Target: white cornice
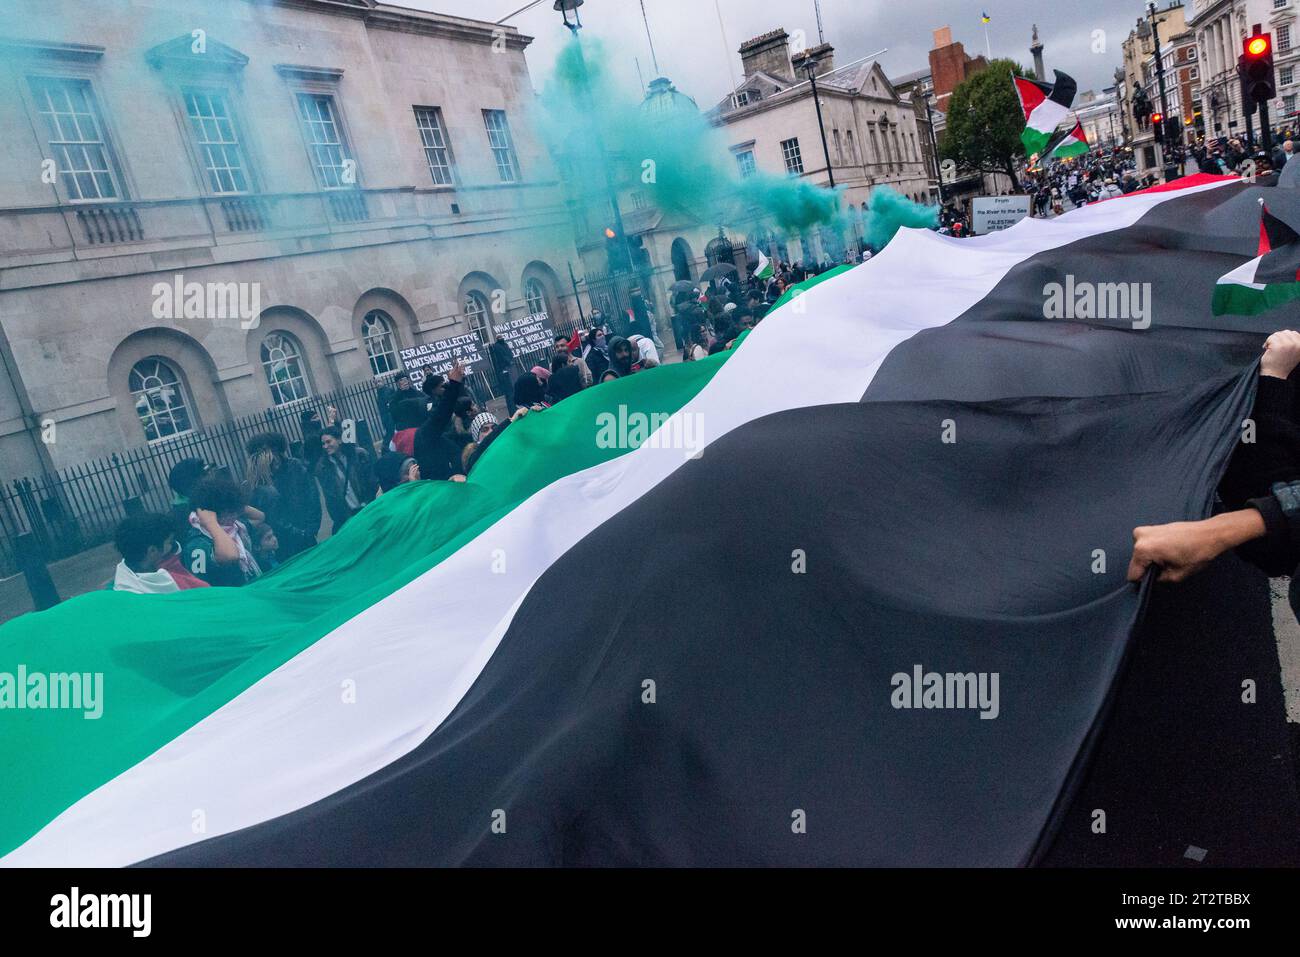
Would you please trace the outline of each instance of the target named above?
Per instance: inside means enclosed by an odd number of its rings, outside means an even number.
[[[105,48],[97,45],[18,39],[0,37],[0,49],[6,57],[27,57],[82,62],[92,62],[100,60],[105,52]]]

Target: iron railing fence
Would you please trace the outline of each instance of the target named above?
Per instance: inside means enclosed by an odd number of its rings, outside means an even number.
[[[357,444],[368,445],[382,437],[376,389],[382,384],[371,380],[208,427],[177,435],[77,465],[13,480],[0,488],[0,574],[13,575],[20,567],[17,553],[19,536],[33,535],[47,561],[62,559],[110,540],[119,521],[134,511],[166,512],[174,496],[166,481],[171,468],[183,459],[198,458],[228,470],[235,480],[243,479],[248,463],[244,444],[254,435],[274,431],[284,434],[297,454],[302,454],[302,412],[311,408],[323,414],[330,405],[337,409],[340,420],[351,419],[356,425]]]
[[[0,486],[0,577],[15,574],[22,568],[17,550],[36,541],[46,562],[63,559],[111,540],[115,528],[126,515],[137,511],[166,513],[174,496],[166,480],[171,469],[183,459],[197,458],[226,469],[236,481],[243,479],[248,463],[245,445],[253,435],[276,431],[286,436],[294,455],[303,456],[303,413],[310,409],[322,414],[331,406],[337,410],[339,421],[353,420],[358,444],[373,449],[385,438],[378,393],[385,380],[370,380],[219,424],[170,437],[76,465],[13,480]],[[489,372],[476,372],[466,380],[476,403],[485,408],[499,393],[496,377]],[[539,364],[549,368],[552,350],[549,344],[516,358],[515,376]],[[559,331],[571,334],[579,323],[565,319],[557,324]]]

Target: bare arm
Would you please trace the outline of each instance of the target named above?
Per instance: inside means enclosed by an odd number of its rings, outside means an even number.
[[[1202,521],[1169,523],[1164,525],[1139,527],[1134,530],[1134,549],[1127,575],[1129,581],[1139,581],[1152,564],[1162,568],[1158,581],[1177,582],[1188,578],[1223,553],[1265,535],[1265,522],[1260,512],[1252,507],[1218,515]]]
[[[212,539],[214,547],[214,560],[220,564],[227,564],[239,561],[239,550],[237,545],[231,537],[219,524],[215,513],[201,509],[196,511],[196,515],[200,524]]]

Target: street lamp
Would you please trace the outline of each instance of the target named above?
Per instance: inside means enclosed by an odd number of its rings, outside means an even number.
[[[934,130],[931,109],[931,101],[933,97],[933,93],[929,91],[923,91],[927,118],[927,127],[931,144],[931,149],[940,203],[941,207],[945,201],[944,188],[942,177],[942,169],[939,162],[937,142],[937,138]]]
[[[593,145],[600,160],[607,197],[614,224],[614,229],[623,245],[629,268],[635,272],[635,257],[622,218],[616,185],[611,175],[605,146],[598,122],[593,119],[591,130]],[[594,117],[595,113],[583,51],[578,38],[578,30],[582,27],[576,10],[585,0],[554,0],[553,9],[562,14],[564,25],[569,28],[577,45],[576,52],[579,67],[580,85],[584,108],[589,116]],[[612,281],[615,267],[610,263],[610,277]],[[610,231],[608,225],[605,230],[606,239],[613,238],[609,235]],[[569,12],[574,12],[574,21],[570,21],[568,17]]]
[[[582,26],[578,12],[578,8],[583,4],[585,0],[554,0],[553,10],[561,12],[564,26],[568,27],[575,35]],[[570,22],[567,15],[571,11],[574,15],[574,21]]]
[[[1136,32],[1141,40],[1152,39],[1154,46],[1154,54],[1162,120],[1169,115],[1165,80],[1158,27],[1156,2],[1148,0],[1147,7],[1148,19],[1140,20]],[[1166,161],[1163,140],[1164,129],[1161,129],[1156,141],[1156,146],[1159,153],[1166,183],[1178,177],[1176,166]]]
[[[816,79],[816,71],[818,62],[815,57],[805,57],[803,65],[808,77],[815,106],[819,130],[827,171],[829,187],[833,189],[835,185],[829,151],[818,94]]]

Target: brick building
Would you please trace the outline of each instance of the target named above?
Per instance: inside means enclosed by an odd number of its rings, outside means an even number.
[[[989,61],[983,56],[968,56],[961,41],[953,41],[951,27],[945,26],[933,31],[934,47],[929,53],[930,72],[939,109],[946,112],[947,99],[958,84],[986,67]]]

